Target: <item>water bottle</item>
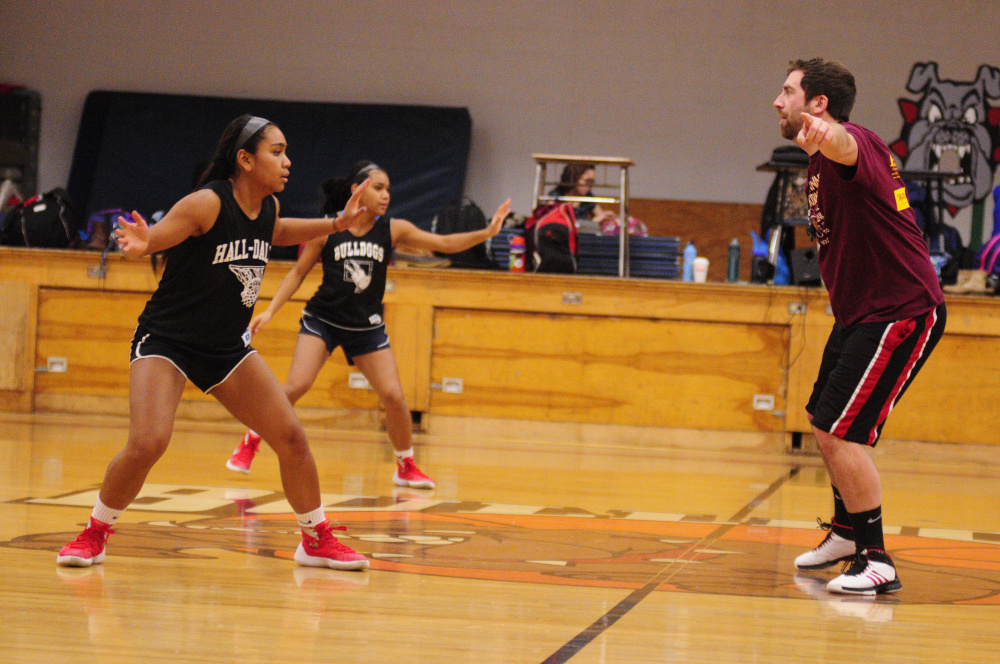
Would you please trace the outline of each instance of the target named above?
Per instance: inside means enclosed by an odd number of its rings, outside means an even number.
[[[682,280],[686,282],[693,282],[693,262],[697,255],[697,251],[693,243],[694,242],[689,242],[683,253],[683,263]]]
[[[737,238],[734,238],[728,246],[727,265],[727,282],[734,283],[739,281],[740,263],[740,257],[741,247]]]
[[[521,273],[525,272],[525,242],[523,237],[519,235],[512,235],[510,239],[509,268],[509,272],[517,272]]]

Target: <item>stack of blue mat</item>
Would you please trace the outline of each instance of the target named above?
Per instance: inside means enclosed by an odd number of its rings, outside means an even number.
[[[679,237],[647,237],[629,236],[630,259],[629,264],[630,276],[647,278],[676,279],[680,276],[679,261],[681,253]],[[578,261],[578,273],[583,274],[616,276],[618,272],[619,236],[606,236],[581,233],[578,237],[579,252]],[[510,237],[515,234],[524,235],[521,230],[504,229],[489,241],[489,254],[502,267],[509,265]]]
[[[497,235],[487,241],[487,245],[488,253],[501,269],[505,269],[509,268],[510,238],[514,235],[523,236],[523,230],[502,229]]]
[[[629,236],[629,276],[668,279],[675,279],[679,277],[680,239],[675,237],[651,237]],[[619,262],[619,236],[580,234],[579,241],[578,273],[583,274],[608,275],[617,275]]]

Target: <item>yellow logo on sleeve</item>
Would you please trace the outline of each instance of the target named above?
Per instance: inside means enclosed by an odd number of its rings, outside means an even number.
[[[908,200],[905,186],[894,191],[897,209],[897,211],[902,211],[910,208],[910,204]]]

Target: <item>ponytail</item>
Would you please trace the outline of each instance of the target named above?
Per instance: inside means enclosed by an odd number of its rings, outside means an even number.
[[[344,209],[351,195],[351,185],[360,184],[366,180],[373,171],[385,171],[372,161],[364,160],[355,163],[345,177],[330,177],[321,184],[321,213],[328,216],[333,216]]]
[[[334,216],[344,208],[350,196],[350,183],[346,177],[330,177],[321,184],[321,208],[320,212],[325,216]]]

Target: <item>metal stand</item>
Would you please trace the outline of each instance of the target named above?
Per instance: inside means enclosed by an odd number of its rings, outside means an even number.
[[[774,162],[767,162],[756,167],[757,172],[776,172],[778,183],[778,204],[776,212],[776,222],[769,241],[767,259],[777,269],[778,258],[785,227],[793,227],[798,224],[790,224],[786,223],[785,215],[787,206],[787,188],[793,178],[806,171],[806,167],[779,164]],[[774,283],[772,278],[768,283]]]
[[[924,234],[927,239],[936,234],[940,234],[940,227],[944,222],[944,214],[946,206],[943,196],[943,187],[944,181],[954,179],[964,174],[960,171],[905,170],[898,173],[903,180],[911,180],[923,182],[926,189],[924,204],[926,219]],[[935,198],[930,194],[936,189],[936,201],[931,199]]]
[[[619,242],[619,266],[618,277],[629,277],[629,263],[628,168],[635,165],[630,159],[617,157],[598,157],[571,155],[533,154],[532,158],[536,161],[536,171],[533,192],[533,209],[542,203],[551,201],[614,204],[619,206],[619,215],[622,225]],[[620,173],[617,183],[595,183],[595,187],[618,190],[618,196],[550,196],[544,192],[550,187],[559,184],[559,180],[549,181],[547,175],[548,164],[560,164],[567,165],[573,163],[592,164],[596,166],[619,167]]]

